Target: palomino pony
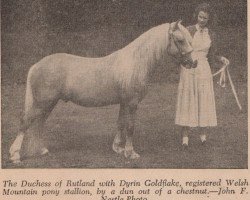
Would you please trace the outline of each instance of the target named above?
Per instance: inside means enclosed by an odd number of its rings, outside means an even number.
[[[50,113],[59,100],[70,101],[79,105],[89,107],[96,107],[114,104],[120,104],[120,108],[118,122],[119,131],[115,137],[112,147],[115,152],[120,153],[124,153],[125,157],[133,159],[140,157],[134,150],[132,140],[135,122],[135,117],[138,105],[145,96],[147,92],[147,85],[150,75],[154,70],[156,63],[165,54],[169,54],[177,58],[183,64],[195,65],[191,55],[192,50],[191,41],[191,37],[186,28],[178,21],[170,24],[166,23],[155,27],[147,31],[125,47],[107,56],[98,58],[91,58],[83,57],[61,53],[51,55],[44,58],[30,68],[27,79],[24,115],[21,121],[20,129],[18,134],[10,149],[10,158],[13,163],[20,163],[20,151],[25,133],[33,126],[35,132],[42,133],[44,124]],[[42,146],[39,151],[42,155],[48,153],[48,149]],[[122,135],[126,136],[125,148],[121,148]]]

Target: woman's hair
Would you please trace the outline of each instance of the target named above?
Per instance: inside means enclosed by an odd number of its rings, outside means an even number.
[[[207,3],[202,3],[198,5],[195,10],[193,16],[193,18],[195,22],[196,23],[198,19],[198,15],[200,11],[202,11],[208,14],[209,16],[208,22],[207,26],[210,27],[215,27],[217,23],[217,17],[215,13],[213,12],[213,8]]]

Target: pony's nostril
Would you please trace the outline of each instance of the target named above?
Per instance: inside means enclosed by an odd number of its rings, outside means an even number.
[[[197,67],[198,61],[196,59],[193,63],[192,67],[195,68]]]

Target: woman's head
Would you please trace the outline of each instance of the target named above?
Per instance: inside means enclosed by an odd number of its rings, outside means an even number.
[[[196,21],[196,24],[197,22],[199,26],[203,28],[207,26],[211,26],[211,24],[214,24],[215,15],[212,12],[212,10],[209,4],[207,3],[201,3],[203,4],[199,4],[196,8],[193,16],[195,21]]]
[[[198,13],[197,20],[197,22],[200,27],[203,28],[207,26],[209,18],[209,14],[207,12],[201,11]]]

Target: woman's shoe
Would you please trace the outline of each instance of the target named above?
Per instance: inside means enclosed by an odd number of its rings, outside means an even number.
[[[189,138],[186,136],[184,136],[182,140],[182,145],[187,147],[188,145]]]
[[[201,134],[200,137],[202,144],[205,144],[206,142],[206,135],[205,134]]]

